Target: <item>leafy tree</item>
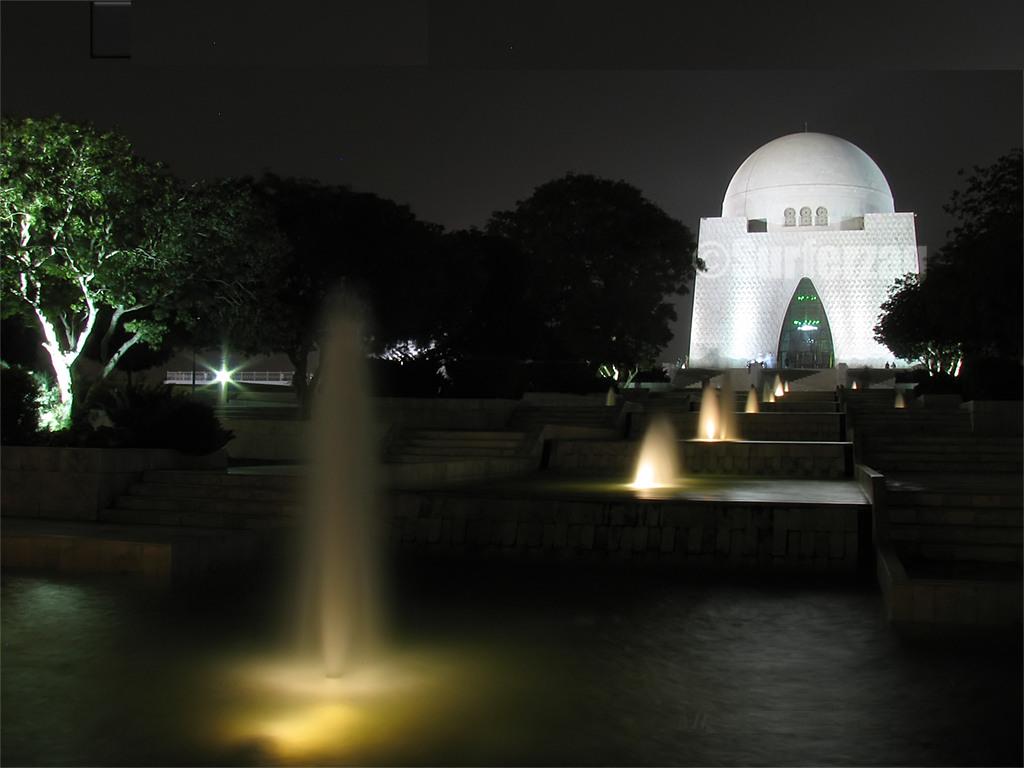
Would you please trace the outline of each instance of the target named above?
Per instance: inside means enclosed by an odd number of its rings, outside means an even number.
[[[516,244],[509,239],[475,229],[446,232],[441,238],[435,271],[443,277],[443,283],[435,287],[436,304],[434,312],[438,329],[436,337],[441,353],[454,357],[524,359],[536,355],[539,319],[527,316],[524,305],[526,286],[522,257]]]
[[[666,299],[686,292],[697,265],[694,238],[688,228],[648,200],[632,185],[585,175],[571,174],[538,187],[528,200],[519,202],[513,210],[493,214],[486,230],[516,244],[522,259],[522,295],[519,310],[509,322],[523,322],[532,328],[533,356],[551,359],[582,359],[626,370],[648,362],[671,340],[670,322],[676,317],[673,305]]]
[[[1022,213],[1022,152],[1018,147],[986,167],[975,166],[963,189],[954,191],[944,210],[954,217],[955,225],[948,235],[947,242],[929,266],[929,274],[942,274],[957,298],[956,307],[966,364],[981,358],[1010,358],[1020,361],[1024,348],[1024,217]]]
[[[256,192],[284,237],[283,253],[274,276],[267,306],[275,321],[260,330],[269,349],[287,354],[296,371],[294,384],[300,402],[307,408],[314,381],[308,383],[308,356],[315,349],[324,301],[343,284],[368,302],[373,311],[371,350],[379,353],[399,344],[427,347],[438,330],[435,310],[438,282],[443,279],[432,260],[439,228],[420,222],[408,208],[377,196],[310,180],[288,179],[267,175],[256,183]]]
[[[155,308],[171,288],[171,261],[165,244],[174,232],[175,186],[161,166],[137,158],[125,137],[55,118],[2,120],[4,139],[0,153],[0,239],[4,312],[24,312],[40,329],[65,411],[70,413],[74,400],[77,366],[88,343],[98,336],[105,343],[122,327],[130,335],[114,349],[108,349],[101,376],[107,376],[127,350],[144,340],[159,338],[165,327]]]
[[[275,222],[273,209],[266,205],[255,183],[249,179],[228,179],[194,184],[188,188],[180,210],[182,235],[174,245],[179,252],[179,284],[167,303],[175,321],[175,336],[179,342],[197,348],[229,347],[245,354],[278,352],[278,341],[285,325],[276,303],[279,297],[281,281],[287,278],[285,259],[289,243]]]
[[[1021,360],[1024,335],[1021,310],[1024,305],[1024,245],[1022,241],[1022,153],[1017,148],[987,167],[975,167],[962,190],[954,191],[945,209],[955,220],[947,242],[929,262],[927,273],[921,279],[911,274],[897,280],[883,306],[874,337],[902,358],[922,361],[932,371],[958,375],[962,364],[969,368],[987,359]]]
[[[882,313],[874,330],[876,339],[887,346],[900,359],[922,362],[931,372],[950,375],[958,371],[964,353],[955,316],[948,310],[951,286],[945,275],[932,275],[925,281],[912,273],[897,279],[881,309]]]

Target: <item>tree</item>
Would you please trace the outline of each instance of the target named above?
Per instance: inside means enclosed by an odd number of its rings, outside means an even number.
[[[441,237],[435,272],[443,277],[443,282],[435,288],[437,298],[434,311],[437,327],[436,340],[443,355],[454,357],[523,359],[534,356],[539,341],[537,337],[538,319],[526,317],[524,302],[526,287],[522,256],[515,243],[504,237],[472,229],[446,233]]]
[[[367,302],[372,309],[370,349],[378,354],[402,342],[428,347],[438,328],[435,311],[439,281],[445,279],[432,259],[440,229],[419,221],[408,208],[377,196],[310,180],[288,179],[267,175],[256,183],[256,192],[284,236],[284,251],[275,274],[270,306],[275,322],[264,331],[266,343],[275,351],[286,353],[295,368],[294,384],[299,401],[308,409],[309,395],[315,384],[308,375],[308,357],[316,347],[324,300],[343,285]]]
[[[77,366],[89,341],[99,338],[106,354],[101,376],[109,375],[121,357],[136,344],[162,335],[164,322],[152,311],[173,286],[170,280],[171,262],[165,244],[174,237],[175,184],[161,166],[136,157],[127,138],[53,117],[44,119],[3,119],[4,139],[0,153],[0,239],[4,312],[25,312],[40,329],[65,412],[70,413],[74,402]],[[129,334],[115,349],[108,349],[110,339],[123,327]]]
[[[626,369],[650,362],[671,339],[670,323],[677,316],[669,298],[687,291],[697,265],[694,237],[686,226],[672,218],[628,183],[583,175],[571,174],[538,187],[528,200],[518,202],[513,210],[493,214],[486,231],[514,242],[522,258],[523,292],[517,317],[508,321],[530,324],[536,345],[531,356],[552,359],[581,359]]]
[[[286,264],[288,242],[276,223],[273,209],[263,201],[255,182],[243,178],[194,183],[188,189],[179,214],[182,218],[182,236],[175,246],[179,250],[178,267],[179,283],[169,302],[179,339],[195,348],[229,347],[245,354],[259,354],[279,351],[281,334],[286,326],[277,305],[282,281],[287,279]]]
[[[957,297],[956,312],[959,319],[959,335],[963,345],[966,365],[983,358],[1007,358],[1021,360],[1024,349],[1024,218],[1022,214],[1022,151],[1018,147],[986,167],[975,166],[963,189],[954,191],[945,209],[956,221],[946,243],[929,266],[929,274],[941,274],[955,289]]]
[[[949,310],[949,302],[956,297],[950,294],[950,285],[944,274],[932,275],[925,281],[912,273],[897,279],[881,309],[881,315],[874,331],[876,339],[887,346],[897,357],[905,360],[920,361],[933,373],[953,375],[958,374],[963,355],[963,347],[958,335],[956,318]]]
[[[945,209],[955,220],[946,243],[929,262],[927,274],[920,278],[911,274],[897,280],[883,306],[874,337],[902,358],[922,361],[930,370],[959,375],[962,363],[967,369],[984,360],[1007,359],[1020,363],[1024,341],[1022,310],[1024,303],[1024,245],[1022,241],[1022,153],[1017,148],[987,167],[975,167],[962,190],[954,191]]]

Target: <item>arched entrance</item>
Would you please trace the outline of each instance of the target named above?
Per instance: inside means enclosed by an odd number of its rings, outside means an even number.
[[[823,305],[811,280],[805,277],[800,280],[787,309],[780,333],[777,361],[779,366],[790,368],[830,368],[834,366],[834,353],[832,339],[827,317]]]

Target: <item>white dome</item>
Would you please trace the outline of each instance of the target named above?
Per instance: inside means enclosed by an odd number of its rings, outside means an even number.
[[[771,225],[784,226],[786,208],[793,209],[797,216],[804,207],[816,214],[819,208],[826,209],[828,223],[834,226],[847,219],[870,213],[894,213],[892,192],[878,165],[862,150],[846,140],[826,134],[803,132],[780,137],[760,147],[743,162],[732,178],[723,201],[722,216],[766,220]]]

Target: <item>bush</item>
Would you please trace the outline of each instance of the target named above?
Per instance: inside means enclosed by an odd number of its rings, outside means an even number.
[[[962,373],[964,400],[1021,400],[1024,393],[1024,368],[1019,361],[1005,358],[987,358],[973,361],[965,365]]]
[[[111,387],[95,391],[90,397],[82,416],[73,427],[73,440],[81,444],[128,448],[155,448],[174,449],[186,454],[199,455],[208,454],[221,448],[233,437],[233,433],[222,428],[211,406],[183,395],[175,395],[167,385],[141,386]],[[98,426],[95,422],[103,417],[100,411],[106,414],[105,425]]]
[[[0,428],[0,441],[6,445],[25,445],[35,442],[38,426],[37,402],[38,390],[37,383],[31,372],[21,367],[3,364],[0,374]]]
[[[956,378],[951,375],[942,373],[934,373],[930,375],[926,372],[922,372],[922,376],[914,389],[915,396],[928,395],[949,395],[953,394],[957,395],[961,395],[961,382]]]

